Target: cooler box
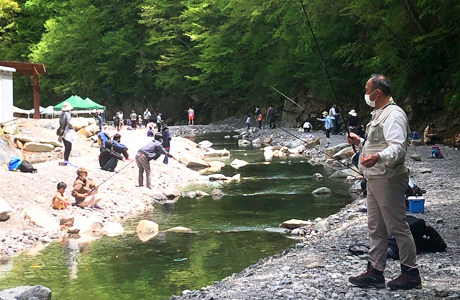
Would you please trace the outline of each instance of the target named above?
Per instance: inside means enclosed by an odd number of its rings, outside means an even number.
[[[408,211],[411,213],[424,213],[424,204],[425,200],[423,196],[410,196],[409,198],[408,196],[409,207]]]

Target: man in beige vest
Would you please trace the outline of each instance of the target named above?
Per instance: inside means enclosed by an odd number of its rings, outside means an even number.
[[[388,282],[388,286],[392,289],[404,289],[421,288],[422,286],[416,259],[416,248],[406,217],[405,200],[404,196],[408,183],[408,170],[404,164],[409,133],[410,134],[407,117],[404,111],[392,101],[390,81],[384,75],[373,75],[366,83],[365,101],[368,105],[375,108],[372,114],[371,120],[366,129],[366,140],[351,132],[347,137],[349,143],[362,148],[360,157],[359,168],[367,180],[367,208],[368,224],[371,242],[367,270],[362,274],[348,279],[351,283],[360,287],[368,287],[385,288],[385,280],[383,273],[386,265],[388,246],[388,235],[395,237],[398,246],[402,273],[395,279]]]

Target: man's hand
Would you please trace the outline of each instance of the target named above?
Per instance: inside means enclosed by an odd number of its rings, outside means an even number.
[[[362,158],[361,160],[361,164],[365,167],[368,168],[373,167],[378,161],[379,163],[380,158],[379,154],[373,154]]]
[[[361,138],[356,134],[352,132],[350,132],[347,136],[347,140],[350,145],[359,145]]]

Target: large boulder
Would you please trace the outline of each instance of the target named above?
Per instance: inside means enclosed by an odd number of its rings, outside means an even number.
[[[279,227],[282,228],[293,229],[305,226],[312,225],[312,223],[311,221],[307,221],[295,219],[291,219],[280,224]]]
[[[22,286],[14,288],[4,290],[0,292],[0,299],[11,300],[51,300],[52,294],[51,290],[49,288],[39,285],[35,286]]]
[[[24,218],[29,219],[30,219],[31,222],[37,226],[44,228],[45,230],[53,232],[54,231],[59,231],[60,229],[59,224],[55,221],[49,216],[45,213],[38,209],[38,208],[32,206],[27,208],[26,208],[23,213]]]
[[[4,200],[1,197],[0,199],[0,221],[6,221],[10,218],[13,211],[9,204]]]
[[[197,157],[184,155],[179,158],[179,161],[183,164],[189,168],[194,169],[201,169],[210,167],[208,163],[205,161]]]
[[[238,140],[238,146],[242,147],[246,147],[251,145],[251,142],[249,140],[241,139],[242,140]]]
[[[338,160],[347,159],[353,156],[355,153],[352,147],[347,147],[345,148],[344,148],[333,155],[333,159]]]
[[[64,147],[63,143],[57,142],[59,141],[49,140],[42,139],[38,141],[38,143],[45,144],[53,145],[55,147]]]
[[[163,193],[168,199],[173,199],[181,196],[181,194],[177,189],[173,188],[168,188],[164,190]]]
[[[54,146],[49,144],[45,144],[33,142],[28,142],[24,144],[24,146],[23,150],[33,152],[50,152],[54,150]]]
[[[327,158],[333,158],[334,154],[335,154],[341,150],[350,146],[349,145],[348,143],[343,143],[330,147],[326,148],[325,150]]]
[[[138,237],[142,242],[146,242],[157,235],[159,232],[159,225],[156,223],[152,221],[146,220],[140,220],[136,228],[136,232],[138,236]]]
[[[73,228],[75,229],[79,229],[79,233],[83,234],[87,233],[98,232],[100,231],[102,227],[101,223],[96,220],[96,219],[79,216],[74,217],[74,223]]]

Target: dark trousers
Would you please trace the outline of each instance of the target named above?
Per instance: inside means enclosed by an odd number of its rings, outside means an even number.
[[[72,143],[64,139],[63,138],[64,148],[65,148],[64,153],[64,161],[68,161],[70,156],[70,153],[72,149]]]
[[[157,132],[161,132],[161,126],[162,128],[161,123],[156,123],[157,127]]]
[[[168,164],[168,158],[169,158],[166,154],[163,161],[164,164]],[[169,153],[170,151],[170,147],[165,147],[166,152]]]
[[[136,129],[136,120],[132,121],[134,120],[131,120],[131,125],[132,129]]]
[[[261,129],[262,123],[262,121],[258,121],[258,128]]]
[[[330,129],[326,129],[326,138],[330,138],[330,136],[332,128],[328,128]]]
[[[247,128],[249,131],[250,127],[250,123],[247,123]]]
[[[115,169],[117,165],[118,161],[118,159],[114,157],[113,157],[100,169],[107,171],[114,172]]]

